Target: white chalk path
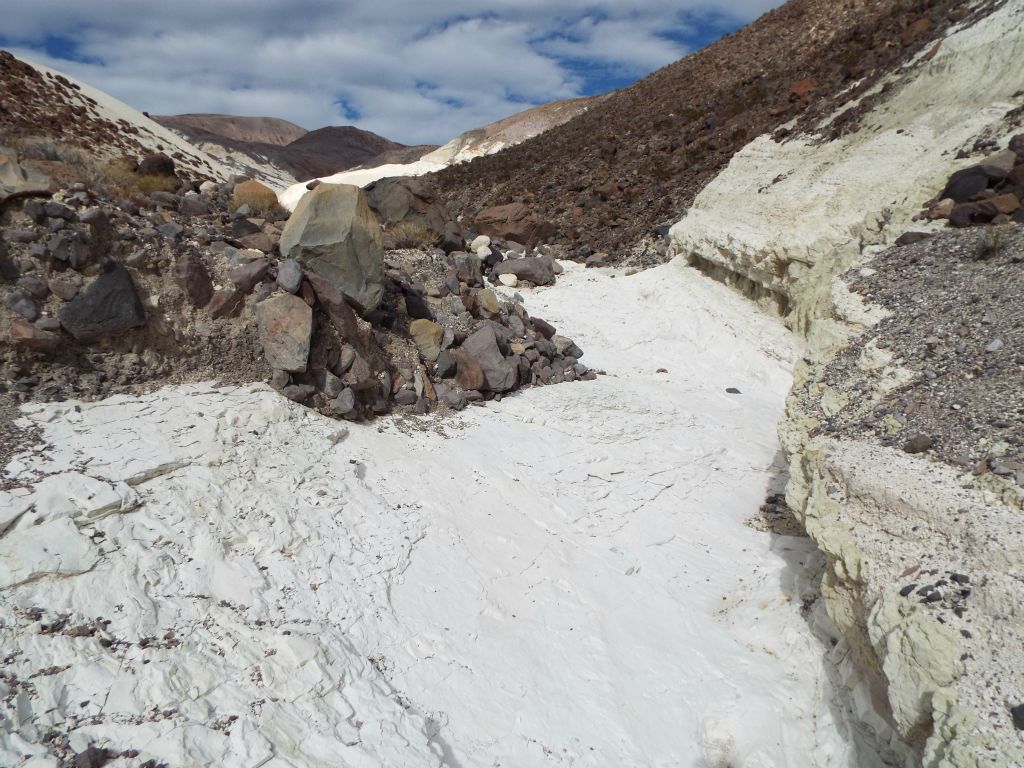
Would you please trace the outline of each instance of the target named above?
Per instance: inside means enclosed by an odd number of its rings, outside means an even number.
[[[774,537],[744,527],[777,473],[775,425],[781,413],[794,351],[787,331],[728,290],[674,263],[634,276],[600,274],[571,265],[556,287],[527,295],[527,305],[579,341],[590,364],[608,370],[598,381],[538,388],[443,422],[410,419],[355,426],[327,420],[259,386],[230,389],[199,385],[90,404],[62,403],[28,408],[50,447],[9,466],[27,486],[0,499],[0,636],[6,676],[0,679],[0,765],[57,765],[41,742],[48,729],[71,733],[77,750],[92,742],[142,753],[124,767],[150,757],[174,766],[726,766],[860,766],[834,718],[820,646],[800,616],[799,564],[813,555],[806,540]],[[32,609],[71,614],[65,631],[42,635]],[[74,637],[67,630],[101,617],[111,623],[93,637]]]

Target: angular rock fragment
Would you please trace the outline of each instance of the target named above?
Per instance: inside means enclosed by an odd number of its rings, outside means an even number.
[[[409,326],[410,334],[420,353],[424,359],[430,362],[437,360],[441,350],[441,345],[444,334],[444,329],[441,325],[426,319],[415,319]]]
[[[229,289],[216,291],[212,297],[208,305],[208,309],[211,315],[215,319],[219,319],[225,317],[233,317],[237,315],[245,304],[245,295],[241,292],[233,288]]]
[[[256,314],[261,342],[267,362],[273,368],[292,373],[304,372],[307,366],[312,332],[312,310],[303,300],[291,294],[278,294],[258,304],[256,308]]]
[[[286,259],[278,264],[277,284],[286,292],[294,294],[298,292],[303,278],[302,270],[298,262],[292,259]]]
[[[214,290],[212,281],[209,273],[198,254],[192,253],[185,253],[178,257],[175,264],[175,276],[194,307],[199,308],[207,306],[212,299]]]
[[[479,364],[463,350],[459,349],[454,352],[455,361],[457,366],[456,375],[456,381],[459,387],[464,390],[478,390],[484,386],[485,380],[483,372]]]
[[[515,275],[518,281],[526,280],[537,285],[554,285],[555,279],[554,260],[549,256],[540,256],[538,257],[529,257],[504,261],[498,264],[493,269],[491,273],[499,277],[504,274],[510,274]]]
[[[267,274],[270,268],[270,262],[265,259],[258,259],[234,268],[229,273],[229,278],[239,291],[247,294],[251,292],[257,283],[261,282]]]

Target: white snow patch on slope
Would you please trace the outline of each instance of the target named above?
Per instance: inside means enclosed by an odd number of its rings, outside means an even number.
[[[799,615],[802,563],[816,556],[808,540],[769,536],[743,526],[779,473],[776,432],[795,350],[786,330],[726,289],[676,262],[629,278],[568,266],[557,286],[528,294],[528,306],[572,335],[607,374],[596,381],[532,389],[443,422],[391,420],[372,425],[344,425],[288,402],[262,386],[224,389],[202,384],[98,402],[33,405],[25,410],[50,445],[42,455],[26,455],[7,469],[37,489],[0,498],[16,520],[0,542],[17,551],[39,538],[38,519],[55,528],[33,578],[5,589],[0,604],[0,642],[11,658],[7,670],[32,684],[31,691],[1,679],[0,765],[22,765],[24,753],[41,755],[33,765],[52,765],[39,741],[49,728],[72,732],[76,749],[95,741],[179,766],[693,766],[732,754],[746,768],[871,765],[853,752],[835,719],[820,647]],[[70,613],[69,628],[101,617],[110,621],[95,638],[41,633],[27,608]],[[40,492],[39,475],[76,472],[74,504]]]
[[[856,256],[865,245],[889,242],[909,228],[912,218],[957,168],[980,160],[955,161],[956,151],[989,128],[1000,125],[1009,110],[1022,104],[1014,95],[1024,89],[1024,2],[1013,0],[975,24],[948,36],[930,62],[922,60],[890,78],[894,90],[866,115],[859,130],[830,142],[804,137],[777,143],[769,136],[759,137],[734,156],[728,166],[698,195],[690,211],[670,230],[675,253],[694,255],[740,273],[765,286],[787,293],[792,282],[805,276],[808,266],[835,255]]]

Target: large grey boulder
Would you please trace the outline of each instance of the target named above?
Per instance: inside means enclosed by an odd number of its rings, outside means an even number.
[[[361,189],[350,185],[321,184],[303,197],[288,221],[279,244],[282,257],[297,260],[306,270],[324,278],[361,313],[369,312],[378,306],[382,297],[384,283],[383,250],[380,226]]]

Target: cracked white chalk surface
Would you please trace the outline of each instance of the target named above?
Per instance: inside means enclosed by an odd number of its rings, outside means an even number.
[[[184,386],[135,397],[29,406],[25,418],[39,426],[49,447],[8,467],[32,490],[10,492],[0,502],[21,509],[0,541],[6,553],[33,553],[41,540],[52,543],[50,557],[10,578],[0,600],[0,632],[7,676],[1,679],[0,765],[56,765],[41,742],[49,729],[70,733],[76,749],[93,742],[178,766],[694,766],[731,755],[750,767],[871,765],[851,748],[823,666],[823,650],[800,615],[802,563],[815,555],[807,540],[768,536],[743,525],[778,479],[776,427],[790,377],[792,342],[780,324],[692,270],[673,263],[630,277],[569,266],[556,287],[529,293],[526,305],[580,342],[589,363],[609,372],[596,381],[533,389],[446,420],[384,420],[368,425],[344,425],[288,402],[265,387]],[[107,620],[92,637],[67,631],[98,619]],[[67,629],[43,634],[40,626],[69,613]],[[69,479],[67,499],[51,491],[59,472]]]

